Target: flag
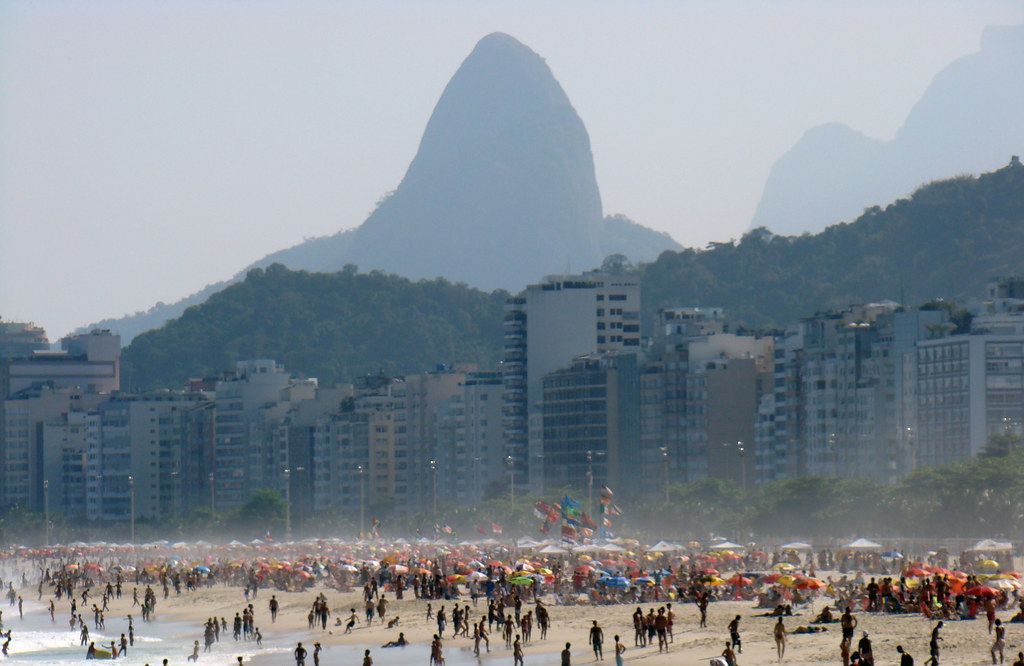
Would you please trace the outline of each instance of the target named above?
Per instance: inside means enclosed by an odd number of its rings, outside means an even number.
[[[606,485],[601,489],[600,498],[600,503],[603,505],[607,505],[611,503],[612,498],[614,494]]]
[[[578,531],[582,537],[588,538],[593,536],[593,530],[588,528],[582,528]]]
[[[581,515],[580,523],[590,529],[596,528],[596,524],[589,514],[585,512]]]
[[[477,533],[481,535],[486,535],[486,530],[481,526],[477,526],[476,529]]]
[[[449,525],[445,525],[442,531],[446,534],[452,534],[453,530],[452,529]]]
[[[603,518],[602,520],[603,526],[609,528],[613,525],[611,520],[607,518]]]
[[[538,500],[534,506],[534,512],[538,519],[545,519],[551,512],[553,508],[547,503],[542,500]]]
[[[605,512],[609,515],[614,516],[622,516],[622,511],[618,506],[613,504],[609,506],[608,510]]]
[[[550,527],[552,523],[546,522],[545,522],[541,525],[540,530],[539,530],[541,534],[548,534],[550,530]]]
[[[492,532],[495,534],[502,534],[503,530],[502,525],[492,522],[491,525]]]
[[[561,531],[562,539],[568,541],[575,542],[577,535],[575,528],[570,525],[562,525]]]
[[[561,508],[563,517],[576,519],[581,515],[582,509],[582,505],[578,502],[567,495],[562,499]]]

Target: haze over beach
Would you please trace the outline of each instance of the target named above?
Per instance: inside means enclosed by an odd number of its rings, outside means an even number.
[[[63,666],[104,659],[142,666],[500,665],[669,664],[1024,665],[1024,36],[1024,6],[1017,2],[477,2],[66,2],[0,3],[0,663]]]

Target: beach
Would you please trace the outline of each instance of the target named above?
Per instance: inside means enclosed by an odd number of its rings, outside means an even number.
[[[125,616],[134,611],[137,649],[130,649],[125,664],[159,663],[165,657],[171,665],[185,664],[194,639],[202,641],[202,623],[209,617],[227,618],[229,629],[209,654],[200,653],[199,664],[234,664],[238,655],[248,664],[272,666],[294,663],[290,652],[300,640],[311,653],[305,662],[311,666],[314,641],[322,644],[321,664],[362,664],[363,649],[369,648],[375,664],[428,663],[430,638],[436,630],[435,620],[426,620],[427,601],[408,598],[398,601],[390,593],[387,620],[399,615],[399,626],[391,629],[376,621],[368,628],[363,622],[361,589],[346,594],[320,588],[299,592],[261,590],[252,602],[257,625],[263,636],[262,649],[252,641],[234,641],[231,637],[231,619],[247,604],[240,588],[219,585],[158,599],[155,622],[141,623],[130,592],[111,602],[103,637],[116,637],[128,628]],[[559,664],[559,652],[567,641],[572,644],[573,664],[595,662],[588,642],[588,630],[595,619],[604,630],[604,661],[614,662],[613,636],[618,633],[627,649],[624,662],[655,665],[706,664],[721,652],[728,638],[727,623],[739,613],[743,651],[737,658],[742,666],[777,663],[772,631],[776,618],[760,617],[750,601],[715,601],[708,606],[708,628],[698,628],[699,612],[695,604],[674,604],[674,640],[667,653],[658,654],[657,647],[635,648],[631,616],[635,606],[622,604],[595,606],[548,606],[553,622],[546,640],[535,640],[524,646],[525,664]],[[68,629],[66,609],[58,605],[57,622],[51,625],[46,608],[48,596],[37,602],[35,589],[21,589],[26,601],[25,620],[18,619],[16,607],[2,606],[5,627],[14,631],[9,663],[66,664],[84,661],[85,648],[77,648],[78,631]],[[899,663],[895,648],[900,643],[922,664],[927,656],[929,634],[934,623],[919,615],[859,613],[856,639],[868,631],[878,663]],[[984,619],[946,623],[942,633],[942,664],[990,664],[989,649],[992,641]],[[789,636],[784,664],[839,664],[840,626],[833,624],[824,633]],[[450,623],[443,644],[446,663],[453,666],[475,662],[472,639],[451,637]],[[307,614],[315,597],[323,591],[332,614],[327,630],[308,628]],[[491,633],[491,652],[483,655],[484,664],[513,663],[498,630]],[[1007,625],[1007,664],[1024,643],[1024,624]],[[334,625],[337,616],[346,620],[353,607],[361,621],[350,635]],[[808,624],[813,612],[805,608],[797,616],[784,618],[788,630]],[[400,630],[411,644],[408,648],[380,648],[383,643],[396,639]],[[487,611],[483,598],[475,609],[468,597],[459,603],[470,605],[473,622]],[[268,604],[273,593],[281,605],[276,623],[271,623]],[[43,635],[64,638],[60,646],[30,640]],[[443,604],[450,613],[453,602],[432,600],[435,613]],[[815,612],[825,605],[825,598],[812,605]],[[644,603],[644,611],[664,604]],[[1005,611],[998,614],[1006,621],[1012,613]]]

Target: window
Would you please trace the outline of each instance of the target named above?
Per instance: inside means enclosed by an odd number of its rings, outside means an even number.
[[[597,308],[596,312],[596,316],[601,317],[605,315],[605,310],[602,308]]]
[[[597,330],[605,330],[606,326],[607,325],[603,322],[598,322],[597,325]]]
[[[597,294],[596,296],[596,300],[599,301],[604,301],[604,297],[605,298],[603,294]]]
[[[624,294],[613,294],[609,296],[609,301],[623,301],[627,300],[627,296]]]
[[[603,335],[598,335],[597,338],[597,343],[600,344],[604,344],[606,341],[606,337]]]

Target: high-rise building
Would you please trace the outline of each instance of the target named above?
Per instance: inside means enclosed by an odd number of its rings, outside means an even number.
[[[77,388],[87,393],[109,393],[120,389],[120,337],[105,330],[95,330],[89,333],[67,337],[62,340],[62,350],[57,352],[38,350],[28,357],[0,359],[0,388],[5,398],[33,386],[48,385],[55,387]]]
[[[640,351],[640,280],[634,275],[620,275],[598,272],[576,275],[549,276],[541,283],[529,286],[520,294],[507,302],[505,320],[505,356],[502,370],[505,386],[504,428],[507,451],[521,480],[528,481],[532,490],[539,491],[544,475],[532,472],[542,463],[543,424],[540,408],[543,378],[549,373],[569,365],[574,358],[597,352]]]
[[[502,403],[503,385],[501,375],[496,372],[469,372],[459,385],[456,393],[437,408],[436,457],[439,467],[439,483],[446,503],[470,506],[505,490],[509,473],[502,435]]]
[[[85,465],[86,473],[85,496],[86,519],[103,521],[125,521],[130,519],[134,494],[135,517],[139,519],[157,519],[183,514],[204,503],[204,494],[194,495],[195,486],[200,484],[205,468],[194,468],[197,449],[209,444],[209,438],[191,442],[190,435],[209,433],[212,417],[208,398],[201,394],[160,392],[151,394],[115,396],[96,407],[97,418],[86,425],[99,430],[86,437]],[[204,427],[197,428],[197,420],[205,420]]]
[[[216,382],[216,433],[214,453],[214,467],[215,505],[218,510],[240,506],[246,502],[254,488],[250,482],[253,466],[253,456],[260,457],[261,411],[281,402],[281,393],[291,382],[290,375],[272,360],[238,361],[235,372]]]
[[[587,510],[594,514],[593,489],[608,485],[614,489],[636,491],[641,479],[637,467],[640,430],[640,399],[638,354],[625,352],[601,352],[578,357],[567,367],[546,374],[542,379],[542,428],[541,455],[544,487],[588,493]]]
[[[644,479],[659,479],[659,489],[667,477],[677,481],[693,481],[713,476],[753,483],[755,478],[755,431],[760,396],[768,389],[773,341],[771,337],[730,333],[722,308],[672,308],[659,311],[648,360],[641,375],[641,441],[637,459]]]
[[[49,349],[49,343],[44,329],[32,323],[0,321],[0,360],[31,357],[37,351],[44,351]]]

